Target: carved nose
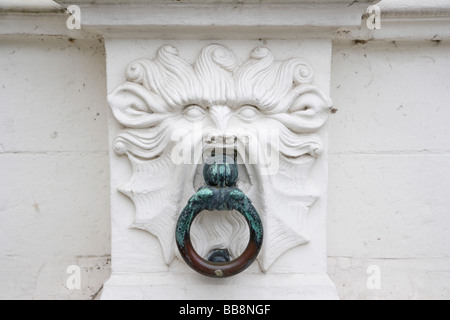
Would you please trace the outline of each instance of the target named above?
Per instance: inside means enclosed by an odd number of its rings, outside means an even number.
[[[228,122],[232,114],[230,108],[227,106],[221,105],[217,105],[210,108],[210,115],[211,119],[213,122],[216,129],[220,132],[225,133],[227,128]]]

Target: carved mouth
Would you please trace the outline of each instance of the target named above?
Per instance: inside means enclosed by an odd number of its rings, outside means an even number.
[[[238,153],[238,144],[239,142],[237,137],[233,135],[220,135],[218,136],[206,136],[203,140],[203,153],[204,159],[210,156],[219,154],[223,154],[232,157],[237,161]]]
[[[208,143],[209,144],[219,144],[232,145],[236,143],[238,139],[237,136],[233,135],[206,135],[204,138],[204,142]]]
[[[209,157],[211,156],[223,154],[228,156],[236,160],[237,160],[238,154],[237,148],[236,148],[234,144],[232,145],[213,144],[209,144],[211,145],[208,145],[203,148],[204,152],[203,154],[204,160]]]
[[[249,172],[248,161],[244,161],[248,158],[247,149],[245,146],[245,142],[235,136],[212,136],[202,140],[202,161],[195,167],[193,175],[194,187],[195,191],[199,187],[204,184],[203,178],[202,177],[203,165],[209,157],[222,154],[226,155],[235,160],[239,167],[239,175],[238,182],[244,190],[248,190],[253,185],[252,174]]]

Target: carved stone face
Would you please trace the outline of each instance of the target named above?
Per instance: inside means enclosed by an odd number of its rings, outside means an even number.
[[[141,59],[131,63],[126,73],[127,81],[108,96],[114,117],[126,128],[119,133],[113,145],[117,153],[128,155],[133,167],[133,178],[120,190],[132,199],[136,206],[135,227],[149,231],[159,239],[166,263],[170,264],[175,256],[174,227],[178,215],[195,189],[203,184],[200,174],[203,160],[214,148],[218,154],[223,146],[228,154],[236,148],[240,169],[238,186],[251,198],[263,219],[265,231],[265,241],[258,261],[264,272],[283,253],[293,247],[307,242],[298,216],[306,213],[316,198],[306,181],[308,168],[320,154],[322,146],[319,136],[314,133],[326,122],[332,101],[312,85],[313,75],[311,68],[301,59],[277,61],[266,47],[257,47],[251,52],[249,61],[240,64],[232,51],[220,44],[211,44],[202,49],[194,64],[190,64],[178,56],[177,50],[171,46],[161,46],[153,60]],[[206,213],[199,216],[191,231],[193,243],[200,255],[206,256],[211,249],[226,248],[236,257],[248,242],[247,224],[237,214],[222,212],[216,214]]]

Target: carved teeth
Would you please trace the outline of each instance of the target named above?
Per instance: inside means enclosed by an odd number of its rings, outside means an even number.
[[[217,155],[221,154],[229,156],[233,158],[234,157],[236,152],[235,152],[234,148],[228,148],[221,146],[210,149],[212,150],[211,151],[211,155]]]
[[[204,149],[206,153],[217,154],[225,154],[229,156],[235,156],[237,149],[237,137],[233,135],[206,135],[204,138],[205,146],[204,144]]]
[[[234,135],[206,135],[204,141],[207,143],[227,144],[231,145],[237,142],[237,137]]]

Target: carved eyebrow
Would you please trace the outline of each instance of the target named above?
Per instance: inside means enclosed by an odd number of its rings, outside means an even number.
[[[189,103],[183,106],[181,111],[183,111],[190,107],[194,106],[199,107],[205,110],[209,110],[210,108],[210,107],[202,103]]]
[[[235,110],[240,109],[244,107],[252,107],[260,111],[262,111],[262,110],[259,105],[258,105],[254,103],[240,103],[229,107],[233,110]]]

